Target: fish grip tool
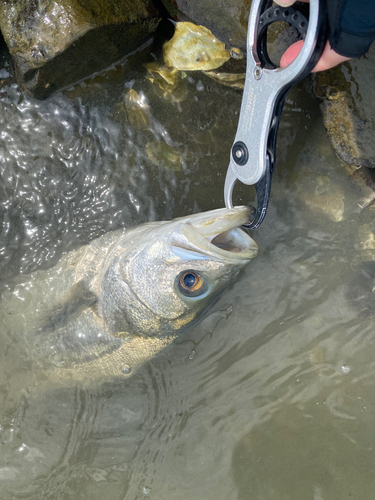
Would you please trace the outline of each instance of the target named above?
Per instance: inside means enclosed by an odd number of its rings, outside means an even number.
[[[266,214],[270,197],[272,174],[275,166],[277,134],[286,95],[290,88],[308,75],[319,60],[327,39],[327,18],[325,0],[310,0],[309,10],[306,3],[298,2],[292,7],[282,7],[272,4],[272,0],[253,0],[249,18],[247,41],[247,63],[245,84],[236,136],[231,150],[230,161],[224,187],[224,200],[227,208],[233,208],[232,198],[234,186],[237,180],[245,184],[255,186],[257,206],[253,211],[252,220],[243,226],[249,229],[255,229],[261,224]],[[277,68],[270,58],[267,49],[267,28],[276,21],[283,21],[296,29],[304,41],[301,51],[293,62],[285,68]],[[307,8],[307,17],[304,13]]]

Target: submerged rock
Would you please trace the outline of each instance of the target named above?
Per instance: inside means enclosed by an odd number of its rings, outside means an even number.
[[[373,83],[375,76],[375,49],[373,45],[367,54],[361,58],[351,60],[328,71],[317,73],[313,76],[315,94],[320,98],[324,123],[331,143],[340,159],[356,167],[375,167],[375,154],[374,145],[375,123],[373,119],[375,111],[375,102],[373,98]]]
[[[101,70],[140,47],[156,29],[161,19],[157,10],[150,0],[33,0],[8,0],[0,3],[0,28],[13,59],[16,79],[20,86],[30,94],[38,98],[45,98],[61,88],[65,88],[97,71]]]
[[[362,170],[342,163],[342,171],[338,170],[337,175],[332,172],[326,172],[330,175],[318,175],[318,172],[303,166],[300,168],[298,178],[300,182],[296,183],[296,196],[318,217],[323,216],[323,221],[328,219],[334,222],[348,221],[352,220],[354,214],[358,214],[365,210],[372,210],[375,195],[371,181]],[[353,181],[348,183],[347,177]]]
[[[153,141],[147,143],[145,148],[147,155],[152,162],[167,170],[182,171],[183,160],[182,155],[177,152],[175,148],[165,142],[161,141]]]
[[[147,79],[152,83],[153,83],[158,95],[159,95],[164,99],[171,102],[182,102],[187,97],[188,91],[186,83],[186,73],[175,68],[168,67],[157,62],[153,62],[146,65],[148,73]]]
[[[240,89],[244,89],[245,79],[245,73],[235,73],[210,71],[205,74],[215,81],[224,85],[228,87]]]
[[[344,208],[344,201],[345,197],[344,193],[340,187],[331,182],[328,176],[318,176],[315,183],[313,185],[311,191],[305,191],[301,193],[301,198],[309,208],[319,213],[325,214],[329,219],[335,222],[339,222],[343,220]]]
[[[124,98],[123,107],[127,115],[129,123],[137,130],[147,130],[150,128],[150,124],[152,117],[150,106],[146,97],[143,92],[138,94],[135,90],[131,89],[125,94]]]

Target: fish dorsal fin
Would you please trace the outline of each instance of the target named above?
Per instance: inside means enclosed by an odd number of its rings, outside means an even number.
[[[97,299],[96,295],[86,287],[83,281],[79,281],[66,292],[62,294],[54,305],[41,313],[41,321],[37,333],[48,332],[63,327],[69,322],[76,318],[86,309],[95,303]]]

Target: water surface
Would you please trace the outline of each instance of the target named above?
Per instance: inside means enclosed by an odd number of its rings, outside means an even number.
[[[284,110],[278,144],[278,157],[269,212],[263,225],[252,234],[261,251],[232,288],[225,292],[201,324],[132,376],[90,385],[49,388],[30,379],[30,362],[16,333],[3,337],[0,370],[0,495],[2,499],[67,500],[80,498],[124,500],[143,499],[333,500],[347,498],[373,499],[375,470],[374,431],[374,345],[373,290],[375,277],[372,193],[337,159],[327,139],[316,101],[305,82],[289,94]],[[8,294],[14,281],[37,269],[49,269],[66,252],[116,228],[222,207],[224,180],[241,101],[241,92],[218,85],[201,73],[190,73],[169,96],[148,80],[144,64],[155,59],[149,50],[42,103],[24,96],[9,77],[0,86],[0,151],[1,289]],[[152,115],[148,130],[138,126],[123,104],[130,88],[146,96]],[[236,190],[237,203],[246,203],[254,197],[249,187]],[[4,57],[0,69],[9,70]]]

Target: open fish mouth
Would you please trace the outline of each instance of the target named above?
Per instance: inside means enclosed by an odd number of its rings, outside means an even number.
[[[249,260],[257,256],[258,251],[258,247],[254,240],[240,227],[251,219],[251,207],[240,206],[229,209],[225,208],[211,211],[206,213],[201,213],[195,214],[184,220],[186,229],[184,231],[186,237],[190,244],[186,246],[181,241],[176,245],[176,240],[172,243],[174,246],[183,247],[187,250],[193,250],[192,243],[197,251],[199,249],[200,254],[213,256],[229,261]]]

